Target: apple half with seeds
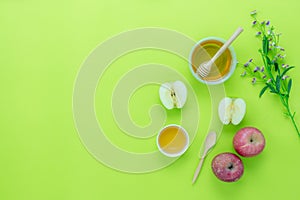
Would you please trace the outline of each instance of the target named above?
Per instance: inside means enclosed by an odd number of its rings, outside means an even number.
[[[168,109],[178,108],[182,108],[186,102],[187,98],[187,89],[183,82],[179,81],[174,81],[176,82],[170,82],[162,84],[159,90],[159,93],[160,99],[163,105]]]
[[[244,100],[240,98],[233,98],[225,97],[220,101],[218,109],[219,117],[222,123],[226,125],[227,125],[230,123],[234,124],[232,125],[237,125],[241,122],[245,115],[246,111],[246,104]]]

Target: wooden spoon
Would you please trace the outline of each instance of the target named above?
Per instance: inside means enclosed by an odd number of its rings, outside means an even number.
[[[217,136],[216,132],[213,132],[213,131],[209,133],[206,137],[204,144],[205,146],[204,145],[204,150],[202,156],[201,155],[200,160],[195,172],[194,175],[192,182],[193,185],[197,179],[197,178],[202,167],[202,165],[206,156],[211,148],[215,145]]]

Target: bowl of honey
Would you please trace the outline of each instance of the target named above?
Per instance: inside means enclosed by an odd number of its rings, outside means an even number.
[[[192,49],[190,53],[189,60],[189,67],[191,72],[196,79],[201,82],[206,84],[213,85],[219,84],[225,82],[233,73],[236,67],[237,61],[235,52],[232,46],[226,49],[224,53],[216,60],[209,73],[206,77],[201,77],[197,72],[197,70],[201,64],[210,60],[217,52],[222,46],[225,42],[225,40],[221,38],[215,37],[208,37],[203,39],[196,43]]]
[[[170,124],[161,129],[158,134],[157,137],[156,143],[158,148],[161,153],[169,157],[177,157],[183,154],[187,149],[189,145],[189,136],[186,130],[182,127],[178,125],[174,124]]]

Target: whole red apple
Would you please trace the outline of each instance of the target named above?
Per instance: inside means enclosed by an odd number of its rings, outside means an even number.
[[[233,140],[233,144],[234,148],[239,155],[246,157],[250,157],[255,156],[262,152],[265,146],[265,139],[261,131],[256,128],[252,127],[247,127],[240,129],[235,135]]]
[[[240,158],[236,155],[232,153],[221,153],[214,157],[213,161],[212,162],[212,168],[213,172],[216,176],[219,179],[226,182],[233,182],[239,180],[243,174],[244,170],[244,167],[242,162]]]

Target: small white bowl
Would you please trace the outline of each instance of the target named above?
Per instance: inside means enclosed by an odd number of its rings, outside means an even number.
[[[187,150],[189,146],[189,136],[186,130],[182,127],[178,125],[174,124],[169,124],[171,125],[168,125],[162,128],[159,132],[156,139],[156,143],[158,148],[160,152],[166,156],[171,157],[178,157],[182,155]],[[182,150],[176,153],[169,153],[163,150],[160,145],[159,142],[159,138],[161,134],[165,129],[169,128],[170,127],[176,127],[180,129],[183,133],[186,139],[186,143],[184,147],[183,146]]]
[[[192,57],[194,52],[198,46],[207,41],[214,40],[216,40],[223,43],[223,45],[226,41],[224,39],[216,37],[207,37],[197,42],[192,49],[189,56],[189,67],[191,72],[196,79],[201,82],[209,85],[213,85],[220,84],[228,80],[235,70],[237,62],[236,55],[234,50],[232,46],[229,46],[229,50],[231,55],[231,63],[229,71],[227,74],[216,80],[209,81],[207,80],[203,80],[198,74],[194,72],[192,64]]]

